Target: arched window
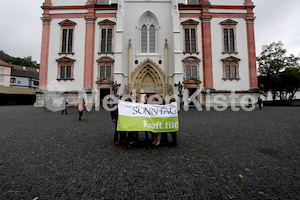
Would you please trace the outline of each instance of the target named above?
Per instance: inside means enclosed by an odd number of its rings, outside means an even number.
[[[139,28],[140,34],[140,41],[141,41],[140,46],[141,50],[140,48],[141,53],[154,53],[158,50],[156,50],[157,42],[157,37],[158,23],[155,17],[152,13],[148,12],[140,19],[139,24],[140,30]]]
[[[151,24],[150,31],[150,53],[154,53],[155,51],[155,27],[152,25]]]
[[[147,53],[147,48],[148,50],[147,45],[147,39],[148,41],[147,33],[147,29],[146,25],[143,25],[141,31],[141,52],[143,53]]]

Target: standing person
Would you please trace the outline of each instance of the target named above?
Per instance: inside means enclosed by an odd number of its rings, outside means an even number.
[[[118,117],[118,109],[116,109],[112,111],[111,112],[112,123],[113,121],[115,124],[114,140],[114,144],[117,146],[120,146],[120,143],[118,141],[118,133],[117,129]],[[110,104],[110,106],[111,108],[115,106],[114,104]]]
[[[176,131],[174,132],[170,132],[172,139],[171,147],[172,146],[176,146],[177,144],[177,132]],[[176,99],[175,98],[171,98],[170,103],[175,102],[176,102]]]
[[[248,107],[251,108],[252,106],[252,101],[250,97],[248,100]]]
[[[115,127],[114,140],[114,144],[117,146],[121,146],[119,145],[125,144],[126,131],[117,131],[118,117],[118,107],[116,110],[112,111],[111,112],[112,123],[113,122],[115,123]],[[111,104],[111,107],[114,107],[115,105],[116,104]],[[120,136],[120,139],[118,143],[118,140],[118,136]],[[120,100],[122,97],[123,96],[120,96]]]
[[[147,143],[148,143],[149,139],[149,132],[147,131],[145,131],[145,137],[144,142]],[[148,104],[148,100],[149,96],[147,95],[145,95],[144,100],[144,104]]]
[[[81,99],[79,99],[77,106],[77,110],[79,114],[79,121],[83,121],[82,120],[81,118],[83,113],[85,109],[85,105],[84,100],[82,97]]]
[[[260,110],[261,110],[263,102],[261,98],[259,96],[258,98],[258,102],[257,102],[259,106]]]
[[[65,109],[62,110],[62,115],[63,115],[65,111],[65,114],[69,114],[67,112],[67,105],[66,98],[63,99],[63,104],[65,108]]]
[[[153,133],[153,140],[154,140],[152,144],[156,146],[160,146],[160,140],[161,136],[160,133]],[[158,104],[158,98],[153,98],[152,103],[154,104]]]

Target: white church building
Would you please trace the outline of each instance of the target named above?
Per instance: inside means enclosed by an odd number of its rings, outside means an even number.
[[[64,94],[70,103],[77,101],[78,91],[84,89],[88,92],[92,90],[97,91],[97,95],[101,99],[108,94],[112,94],[112,85],[116,82],[121,85],[118,90],[118,94],[128,94],[134,89],[140,94],[178,95],[178,88],[173,85],[180,82],[183,86],[184,101],[195,91],[199,91],[198,100],[200,104],[210,103],[212,95],[223,94],[227,97],[233,89],[238,96],[237,101],[245,94],[259,96],[257,76],[255,47],[253,2],[249,0],[93,0],[45,0],[42,6],[43,12],[42,18],[43,25],[40,72],[40,88],[51,90],[53,81],[57,81],[58,85],[65,89]],[[43,105],[43,94],[37,94],[37,105]]]

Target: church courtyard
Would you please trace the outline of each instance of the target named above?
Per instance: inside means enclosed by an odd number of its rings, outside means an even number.
[[[78,121],[78,114],[75,107],[68,108],[68,115],[63,115],[31,106],[0,106],[0,200],[15,199],[64,199],[69,200],[86,199],[188,199],[300,199],[300,107],[265,107],[261,110],[257,109],[251,112],[240,111],[236,112],[229,109],[223,112],[213,111],[198,111],[192,108],[187,112],[183,111],[179,113],[180,129],[178,133],[178,142],[176,147],[162,146],[158,148],[141,144],[133,149],[125,146],[114,146],[113,141],[114,125],[111,121],[110,113],[102,109],[98,111],[93,110],[82,117],[82,121]],[[144,133],[140,132],[140,140],[143,140]]]

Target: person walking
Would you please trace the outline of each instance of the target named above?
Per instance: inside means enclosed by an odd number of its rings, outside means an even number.
[[[82,120],[81,118],[83,113],[85,109],[85,105],[84,100],[82,97],[81,99],[79,99],[77,106],[77,110],[79,114],[79,121],[83,121]]]
[[[259,106],[260,110],[261,110],[263,102],[261,98],[259,96],[258,98],[258,102],[257,102]]]
[[[63,99],[63,104],[65,109],[62,110],[62,116],[64,113],[65,111],[65,114],[69,114],[67,112],[67,105],[66,98]]]

